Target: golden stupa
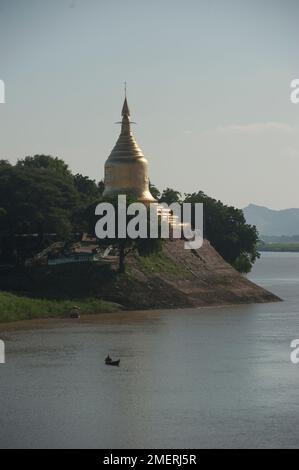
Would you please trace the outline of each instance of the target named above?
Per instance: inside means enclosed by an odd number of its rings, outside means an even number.
[[[151,194],[149,188],[148,164],[132,133],[131,128],[130,111],[128,105],[126,95],[125,97],[122,112],[121,133],[111,153],[105,163],[105,176],[104,181],[105,187],[103,196],[112,196],[122,194],[132,197],[138,201],[145,203],[156,202]]]

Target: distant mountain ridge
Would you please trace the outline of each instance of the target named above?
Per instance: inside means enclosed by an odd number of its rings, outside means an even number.
[[[293,208],[281,210],[273,210],[266,207],[250,204],[243,209],[243,210],[247,223],[257,226],[260,236],[266,235],[269,236],[290,236],[299,235],[299,208]]]

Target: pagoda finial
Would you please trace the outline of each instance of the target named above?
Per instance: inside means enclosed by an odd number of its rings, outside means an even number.
[[[123,106],[122,111],[122,116],[126,116],[125,115],[129,117],[130,116],[130,112],[127,101],[126,90],[126,82],[125,80],[124,85],[125,97]]]

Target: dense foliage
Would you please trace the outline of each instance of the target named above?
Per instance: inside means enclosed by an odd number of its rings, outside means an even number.
[[[97,184],[94,180],[80,174],[73,175],[67,164],[63,160],[46,155],[37,155],[19,160],[14,166],[6,160],[0,160],[0,256],[19,256],[16,244],[16,237],[21,235],[36,234],[37,242],[36,251],[49,244],[49,234],[55,234],[57,238],[66,240],[78,237],[82,231],[94,231],[94,214],[95,206],[101,201],[104,187],[103,180]],[[151,183],[150,189],[159,202],[165,202],[169,204],[173,202],[204,202],[204,222],[205,236],[222,256],[227,261],[234,266],[241,272],[249,272],[258,255],[257,249],[258,235],[256,228],[247,224],[242,211],[209,197],[200,191],[196,193],[188,194],[183,198],[181,193],[168,187],[162,193]],[[133,243],[127,239],[123,244],[119,240],[115,240],[121,251],[125,252],[135,246],[141,254],[160,249],[160,243],[155,242],[147,244],[141,240]],[[9,242],[5,244],[2,239],[6,238]]]
[[[248,273],[255,261],[260,256],[257,250],[258,234],[256,227],[247,224],[242,210],[234,207],[225,205],[220,201],[212,198],[199,191],[198,193],[186,194],[184,202],[194,203],[199,202],[203,203],[204,211],[204,235],[225,260],[231,264],[239,271],[244,273]]]
[[[87,207],[96,202],[101,192],[95,181],[81,175],[73,175],[63,160],[44,155],[38,155],[17,161],[16,165],[11,165],[6,161],[0,161],[0,232],[2,240],[1,253],[4,257],[19,256],[16,237],[34,234],[37,238],[36,249],[40,249],[46,245],[51,234],[55,234],[57,238],[62,238],[66,240],[87,227],[86,221],[83,216]]]
[[[112,204],[114,211],[114,216],[109,220],[113,219],[114,231],[114,238],[111,237],[101,240],[101,245],[105,244],[114,247],[117,251],[119,255],[119,272],[125,272],[125,259],[128,254],[133,251],[137,251],[140,256],[148,256],[154,253],[161,251],[162,247],[162,238],[150,238],[150,218],[149,209],[147,209],[147,238],[142,238],[138,237],[133,239],[128,236],[124,237],[119,237],[118,235],[119,209],[117,197],[108,197],[101,199]],[[89,228],[89,232],[93,231],[96,224],[100,217],[94,215],[94,209],[91,205],[88,209],[90,226]],[[126,217],[127,224],[133,221],[136,232],[139,228],[139,224],[134,221],[136,215],[130,215]],[[129,205],[137,201],[129,196],[126,199],[126,212]],[[103,216],[105,219],[106,215]]]

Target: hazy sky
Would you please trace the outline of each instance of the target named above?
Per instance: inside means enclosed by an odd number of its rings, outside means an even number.
[[[63,158],[75,172],[86,174],[97,180],[103,177],[103,166],[118,136],[119,126],[113,123],[119,120],[123,97],[123,81],[127,80],[128,98],[133,120],[139,123],[133,128],[136,139],[149,161],[151,181],[161,188],[169,186],[184,192],[202,190],[212,196],[242,208],[250,202],[275,208],[299,207],[299,106],[290,102],[290,81],[299,77],[299,0],[217,0],[146,0],[0,0],[0,78],[6,83],[6,104],[0,104],[0,158],[6,158],[13,162],[18,158],[39,153],[51,154]]]

